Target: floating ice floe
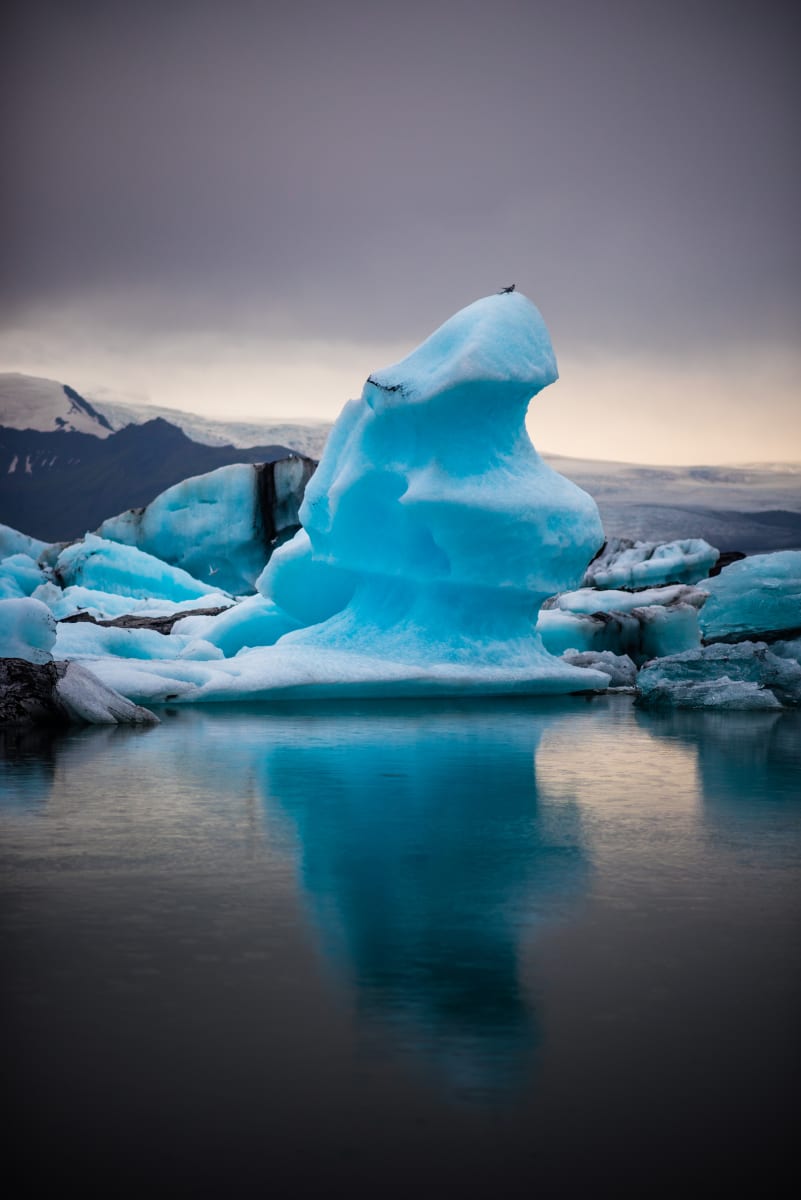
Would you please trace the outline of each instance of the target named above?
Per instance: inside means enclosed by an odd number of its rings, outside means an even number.
[[[637,681],[637,702],[645,707],[711,708],[722,709],[776,709],[801,706],[801,665],[793,659],[778,657],[764,643],[743,642],[736,645],[716,644],[649,662],[640,672]]]
[[[604,538],[596,505],[588,495],[544,464],[529,440],[524,423],[529,399],[558,376],[550,338],[537,308],[518,292],[478,301],[449,320],[404,361],[370,376],[360,399],[347,404],[330,437],[320,466],[308,485],[300,515],[304,530],[274,553],[259,581],[260,597],[206,623],[191,617],[176,626],[231,655],[222,660],[93,658],[91,668],[122,693],[140,700],[214,700],[301,695],[418,695],[436,693],[560,693],[607,688],[609,674],[572,666],[548,653],[533,626],[543,598],[575,587]],[[69,548],[66,563],[80,562],[80,576],[65,581],[111,588],[114,563],[120,563],[122,586],[142,595],[124,578],[132,563],[116,559],[91,576],[91,555]],[[178,599],[173,583],[161,585],[170,599]]]
[[[605,589],[627,587],[636,588],[673,583],[695,583],[707,576],[719,557],[719,552],[703,539],[693,538],[661,543],[631,540],[626,538],[610,538],[599,555],[588,565],[583,582],[587,586]]]
[[[771,554],[755,555],[730,564],[716,577],[702,582],[698,587],[708,595],[700,616],[702,634],[706,641],[736,641],[766,637],[772,640],[782,637],[786,640],[801,635],[801,551],[781,551]]]

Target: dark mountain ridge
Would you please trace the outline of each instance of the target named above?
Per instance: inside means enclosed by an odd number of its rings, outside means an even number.
[[[61,430],[51,432],[0,427],[0,522],[44,541],[64,541],[80,537],[107,518],[126,509],[145,506],[161,492],[184,479],[235,463],[273,462],[296,453],[281,444],[243,448],[205,445],[192,441],[182,430],[159,417],[139,425],[129,425],[103,439],[88,434]]]

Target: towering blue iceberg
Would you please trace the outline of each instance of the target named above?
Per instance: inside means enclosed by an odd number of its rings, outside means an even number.
[[[322,461],[308,486],[300,513],[303,530],[274,553],[258,583],[260,595],[219,618],[192,618],[179,624],[227,657],[199,661],[187,646],[188,661],[133,663],[110,667],[109,682],[125,693],[156,702],[168,694],[183,701],[286,696],[427,694],[441,692],[502,693],[558,693],[607,687],[607,675],[570,665],[546,652],[534,626],[542,599],[576,586],[604,538],[597,507],[591,497],[543,463],[530,441],[524,423],[530,398],[558,377],[549,335],[537,307],[519,293],[483,298],[455,315],[403,361],[369,376],[360,399],[348,403],[331,433]],[[106,658],[91,664],[104,677]]]
[[[525,418],[530,398],[557,378],[556,361],[545,324],[535,306],[520,293],[484,298],[455,315],[406,359],[369,377],[360,400],[347,404],[332,433],[323,460],[308,487],[300,516],[306,534],[274,555],[259,585],[289,613],[303,621],[307,587],[313,578],[318,604],[329,567],[335,570],[329,587],[336,610],[328,620],[286,635],[282,643],[298,648],[335,649],[426,667],[435,664],[466,671],[525,672],[546,690],[570,690],[576,680],[545,653],[532,628],[541,600],[577,580],[604,539],[597,507],[589,496],[543,463],[526,434]],[[341,606],[344,586],[352,592],[345,607]]]

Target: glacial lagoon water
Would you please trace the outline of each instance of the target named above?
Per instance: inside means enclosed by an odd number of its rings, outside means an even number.
[[[30,1186],[76,1183],[88,1194],[469,1196],[691,1193],[736,1182],[771,1192],[782,1168],[794,1160],[799,1076],[801,885],[801,714],[645,714],[623,696],[594,699],[169,709],[156,729],[80,729],[55,737],[6,733],[0,761],[4,1039],[8,1108],[4,1143]]]

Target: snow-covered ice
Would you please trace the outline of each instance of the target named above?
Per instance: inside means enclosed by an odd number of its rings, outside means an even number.
[[[703,539],[695,538],[678,540],[665,543],[635,541],[625,538],[616,537],[609,539],[602,552],[588,567],[583,581],[586,586],[601,588],[637,588],[677,583],[691,584],[705,578],[718,559],[720,552]]]
[[[657,605],[665,607],[685,602],[700,610],[706,600],[706,593],[695,587],[684,585],[671,585],[662,587],[649,588],[637,591],[603,590],[587,587],[560,594],[545,601],[542,607],[542,612],[554,609],[576,614],[591,614],[599,612],[614,613],[626,613],[638,609]]]

